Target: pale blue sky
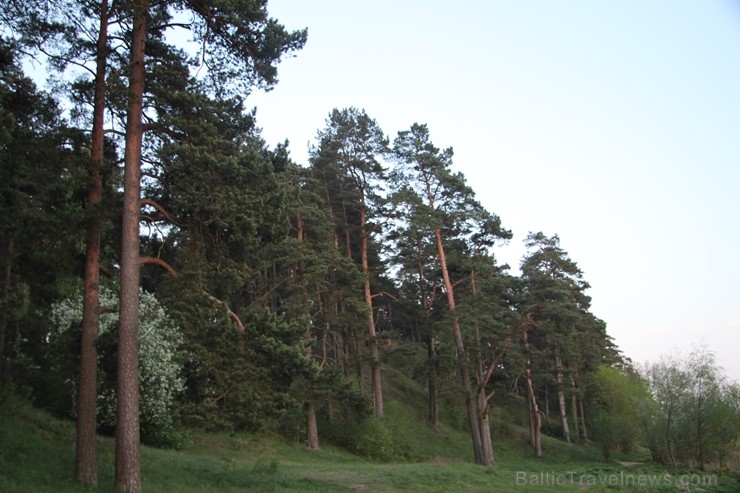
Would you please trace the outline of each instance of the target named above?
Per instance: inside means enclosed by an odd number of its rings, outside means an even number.
[[[529,230],[560,235],[562,245],[579,264],[591,286],[592,311],[608,323],[608,331],[623,351],[637,363],[655,359],[661,354],[703,343],[715,352],[731,378],[740,381],[740,220],[740,2],[727,0],[501,0],[455,2],[396,0],[270,0],[268,10],[290,29],[309,27],[308,45],[296,58],[285,60],[280,69],[280,82],[271,93],[251,95],[248,104],[257,106],[258,122],[269,145],[289,139],[294,160],[306,164],[306,148],[333,107],[363,107],[392,138],[415,122],[427,123],[436,146],[455,148],[455,167],[465,174],[482,201],[516,235],[509,246],[497,249],[498,258],[516,267],[523,253],[522,240]]]

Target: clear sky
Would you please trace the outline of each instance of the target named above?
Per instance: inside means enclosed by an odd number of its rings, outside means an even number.
[[[740,139],[740,2],[729,0],[459,0],[455,2],[431,0],[269,0],[268,11],[290,29],[309,28],[308,43],[298,56],[281,63],[279,84],[271,93],[254,93],[247,102],[257,108],[258,122],[270,146],[288,139],[294,160],[305,165],[308,146],[332,109],[353,106],[365,109],[391,138],[415,122],[428,124],[434,144],[455,149],[455,168],[463,172],[485,206],[502,218],[504,226],[514,231],[514,240],[495,251],[500,260],[517,268],[524,251],[522,240],[530,230],[559,235],[562,246],[579,265],[591,287],[592,312],[607,323],[608,331],[625,354],[639,364],[702,343],[714,352],[732,380],[740,381]]]

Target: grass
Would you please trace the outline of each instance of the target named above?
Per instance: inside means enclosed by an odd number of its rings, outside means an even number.
[[[526,443],[526,431],[516,427],[499,425],[494,428],[497,465],[491,470],[472,464],[468,434],[444,427],[436,432],[419,419],[416,409],[389,400],[385,422],[393,436],[407,442],[409,459],[399,462],[380,462],[359,457],[339,448],[324,444],[318,452],[280,438],[223,433],[213,434],[194,432],[181,450],[165,450],[142,447],[142,481],[144,491],[181,493],[198,492],[334,492],[345,491],[390,492],[577,492],[666,492],[693,491],[740,492],[740,483],[736,476],[715,477],[718,483],[699,489],[697,481],[688,476],[683,479],[690,487],[681,489],[680,481],[689,471],[678,472],[648,464],[625,467],[616,462],[603,463],[596,445],[574,446],[545,436],[546,457],[535,459]],[[20,400],[6,395],[0,405],[0,491],[9,493],[70,492],[91,491],[77,485],[72,478],[74,455],[74,429],[72,423],[58,420]],[[113,491],[113,440],[100,437],[99,442],[99,492]],[[643,452],[619,459],[646,463],[647,456]],[[662,482],[640,487],[639,480]]]

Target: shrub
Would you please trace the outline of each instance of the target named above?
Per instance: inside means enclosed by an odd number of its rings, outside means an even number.
[[[140,372],[139,376],[141,437],[143,442],[154,445],[171,446],[177,444],[178,438],[173,417],[175,400],[184,388],[184,381],[181,375],[182,360],[180,331],[171,320],[157,299],[153,295],[142,290],[140,294],[139,316],[140,320]],[[98,428],[104,432],[113,432],[116,422],[116,363],[118,315],[114,308],[118,306],[118,294],[104,287],[100,293],[100,305],[108,309],[101,314],[98,338]],[[82,295],[78,293],[52,306],[53,329],[49,337],[50,352],[58,362],[57,367],[65,374],[65,378],[72,388],[77,389],[78,365],[69,363],[71,359],[77,360],[78,356],[74,350],[70,355],[71,341],[75,341],[78,349],[82,319]],[[75,409],[74,404],[69,414],[74,415]]]

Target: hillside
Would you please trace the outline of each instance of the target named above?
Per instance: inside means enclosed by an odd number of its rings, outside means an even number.
[[[576,446],[545,436],[545,458],[534,458],[526,441],[526,430],[499,422],[494,427],[497,464],[492,470],[471,464],[469,435],[445,424],[436,432],[421,419],[424,408],[415,405],[423,390],[410,379],[387,370],[390,394],[408,396],[403,401],[389,397],[388,412],[383,424],[392,432],[387,441],[403,451],[407,458],[388,461],[366,459],[333,445],[323,445],[320,451],[310,451],[301,444],[273,436],[258,436],[240,433],[212,433],[189,431],[179,451],[142,447],[142,478],[144,492],[324,492],[347,491],[394,492],[585,491],[687,491],[676,486],[682,481],[703,482],[709,487],[689,491],[735,492],[740,490],[740,482],[736,476],[704,476],[686,471],[670,471],[661,467],[643,464],[648,458],[645,451],[607,464],[600,460],[598,448],[593,445]],[[70,492],[89,491],[75,484],[72,475],[74,464],[74,426],[72,422],[58,420],[13,396],[5,395],[0,406],[0,491],[11,493]],[[113,491],[114,444],[112,438],[98,437],[100,492]],[[639,488],[640,480],[655,483]]]

